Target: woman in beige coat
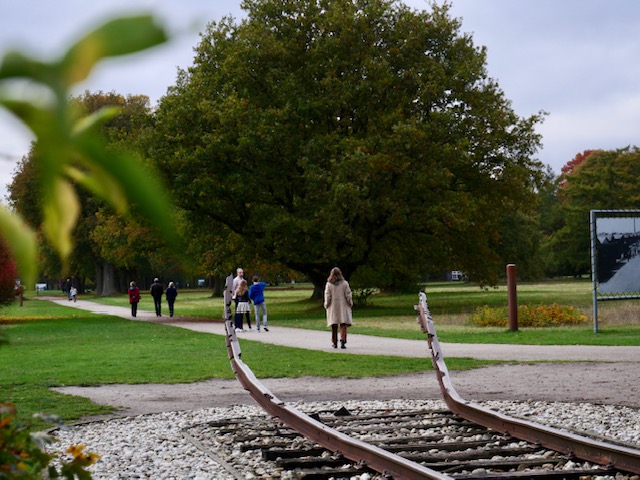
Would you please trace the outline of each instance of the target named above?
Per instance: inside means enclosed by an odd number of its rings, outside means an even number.
[[[326,284],[324,295],[324,306],[327,316],[327,325],[332,328],[332,344],[333,348],[337,348],[338,336],[338,326],[340,330],[340,341],[342,350],[346,348],[347,338],[347,327],[352,324],[352,306],[353,308],[352,294],[349,284],[344,278],[341,271],[338,267],[334,267],[331,271]]]

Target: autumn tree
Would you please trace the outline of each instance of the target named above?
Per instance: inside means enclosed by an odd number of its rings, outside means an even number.
[[[636,147],[628,147],[616,150],[596,150],[583,157],[579,164],[568,170],[559,177],[557,193],[560,211],[562,217],[549,237],[546,248],[553,251],[555,274],[576,275],[587,274],[590,270],[590,228],[589,224],[590,210],[625,209],[640,209],[640,195],[637,190],[640,179],[640,150]]]
[[[475,281],[494,282],[502,270],[500,248],[506,228],[518,227],[505,222],[505,214],[528,216],[534,206],[534,190],[543,166],[531,158],[540,144],[534,129],[541,117],[519,118],[495,81],[487,76],[485,49],[474,46],[471,36],[460,33],[460,21],[449,16],[448,5],[431,5],[431,11],[415,11],[394,0],[245,0],[242,4],[248,16],[238,23],[230,17],[209,25],[197,47],[193,67],[181,73],[158,107],[152,154],[178,202],[193,223],[210,225],[212,231],[229,233],[226,238],[241,238],[245,249],[305,274],[314,284],[317,298],[331,267],[339,265],[347,277],[366,278],[380,286],[393,287],[414,283],[420,275],[456,268],[465,270]]]
[[[571,160],[564,165],[561,169],[561,173],[566,176],[570,174],[578,167],[583,163],[590,154],[594,152],[594,150],[586,150],[581,153],[579,153]]]

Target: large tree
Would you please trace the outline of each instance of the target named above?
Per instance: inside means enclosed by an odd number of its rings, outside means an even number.
[[[371,278],[384,287],[415,281],[419,275],[453,268],[466,270],[477,281],[493,282],[502,268],[499,251],[505,212],[526,212],[533,207],[534,189],[543,167],[531,158],[540,144],[534,129],[541,116],[519,119],[495,81],[487,77],[485,49],[475,47],[470,36],[460,33],[460,21],[450,18],[447,6],[432,5],[432,11],[415,11],[394,0],[244,0],[242,4],[248,16],[238,23],[230,17],[209,25],[197,47],[193,67],[180,73],[177,82],[162,100],[157,112],[154,156],[179,202],[195,223],[221,226],[219,232],[230,231],[242,237],[247,250],[306,274],[314,283],[317,296],[331,267],[339,265],[345,274]]]

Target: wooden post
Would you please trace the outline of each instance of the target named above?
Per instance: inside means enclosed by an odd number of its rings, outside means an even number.
[[[508,298],[508,307],[509,329],[511,331],[518,331],[518,311],[516,287],[516,264],[508,264],[506,268],[507,276]]]

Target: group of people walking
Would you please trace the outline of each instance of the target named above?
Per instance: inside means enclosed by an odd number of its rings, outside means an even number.
[[[177,289],[174,282],[169,282],[166,290],[156,277],[150,289],[150,294],[154,300],[155,313],[157,317],[161,317],[162,297],[164,294],[166,297],[169,309],[170,317],[173,317],[175,301],[178,294]],[[139,288],[134,281],[131,281],[128,292],[129,298],[129,302],[131,306],[131,313],[133,317],[137,317],[137,307],[141,297]]]
[[[74,284],[73,279],[69,278],[63,283],[62,287],[63,291],[67,294],[68,300],[76,302],[77,301],[77,297],[78,291]]]
[[[234,324],[236,332],[243,332],[243,318],[246,319],[247,327],[249,331],[253,330],[251,323],[251,303],[253,303],[255,312],[256,330],[261,332],[260,321],[262,319],[264,331],[269,332],[267,311],[264,293],[267,283],[260,281],[258,276],[253,276],[252,281],[252,285],[249,287],[244,276],[244,271],[241,267],[236,270],[236,276],[233,281],[232,290],[232,298],[235,303],[235,307]]]
[[[338,348],[338,341],[343,350],[347,346],[347,328],[352,325],[352,313],[353,303],[352,292],[349,284],[338,267],[333,267],[325,284],[323,305],[326,311],[327,326],[331,328],[331,343],[333,348]],[[264,294],[267,283],[260,280],[258,276],[253,276],[251,286],[246,282],[243,268],[238,268],[232,286],[232,298],[235,303],[234,326],[236,332],[245,332],[242,320],[246,320],[248,331],[253,331],[251,323],[251,306],[253,302],[255,318],[256,330],[261,332],[261,319],[264,331],[269,332],[267,310]],[[171,318],[174,314],[174,305],[178,293],[174,282],[170,282],[165,290],[159,279],[155,278],[149,292],[154,300],[155,312],[157,317],[161,317],[162,295],[166,296]],[[137,317],[137,307],[141,297],[139,287],[131,280],[128,292],[132,316]]]
[[[349,284],[338,267],[334,267],[329,274],[325,288],[323,305],[326,311],[327,324],[331,329],[331,342],[333,348],[337,348],[339,340],[341,349],[346,349],[347,339],[347,329],[352,323],[352,313],[353,303],[352,292]],[[232,286],[232,297],[235,302],[234,326],[236,333],[246,331],[243,327],[243,319],[246,319],[248,331],[253,331],[251,324],[251,303],[253,302],[255,311],[256,329],[261,332],[260,321],[262,317],[264,330],[269,331],[267,325],[267,311],[264,296],[264,290],[267,284],[259,281],[259,277],[254,276],[250,288],[244,278],[244,272],[242,268],[238,268]]]

